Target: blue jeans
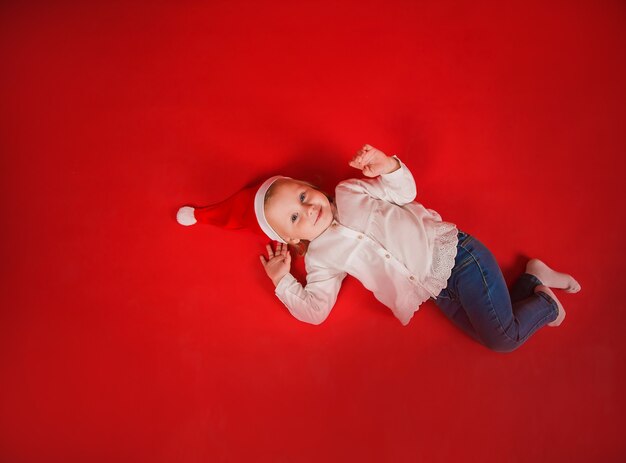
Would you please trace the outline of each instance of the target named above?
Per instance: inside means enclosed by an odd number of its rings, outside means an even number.
[[[457,254],[452,272],[445,289],[434,299],[435,303],[454,324],[474,339],[492,350],[503,352],[509,352],[519,347],[536,331],[548,323],[555,320],[558,314],[558,306],[550,296],[542,292],[534,293],[534,288],[543,283],[533,275],[524,272],[517,280],[509,291],[501,271],[492,253],[476,238],[459,230],[458,237]]]

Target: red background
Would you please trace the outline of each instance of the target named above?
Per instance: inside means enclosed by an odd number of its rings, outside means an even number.
[[[626,8],[622,1],[544,2],[357,1],[239,2],[3,2],[0,8],[0,195],[2,200],[0,359],[0,460],[10,462],[67,461],[450,462],[625,461],[625,313],[623,290],[624,185],[626,141]],[[181,205],[214,203],[251,182],[279,173],[315,181],[331,189],[340,180],[358,174],[346,162],[364,142],[400,157],[411,168],[418,186],[418,200],[485,243],[497,257],[510,284],[531,256],[574,275],[584,288],[576,295],[557,292],[568,313],[561,328],[544,328],[513,354],[494,353],[466,338],[428,301],[405,328],[355,280],[347,278],[331,316],[320,327],[297,322],[277,299],[259,261],[265,241],[245,232],[177,225],[174,214]]]

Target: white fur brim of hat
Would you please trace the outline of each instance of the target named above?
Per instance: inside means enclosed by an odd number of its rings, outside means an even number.
[[[279,176],[275,176],[268,179],[260,186],[255,195],[254,204],[255,212],[259,225],[264,233],[271,239],[282,243],[286,243],[269,224],[266,219],[264,211],[265,194],[270,187],[276,180],[283,179],[290,179],[290,177]]]

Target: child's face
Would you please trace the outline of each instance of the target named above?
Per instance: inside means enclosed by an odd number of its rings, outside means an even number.
[[[265,216],[271,227],[287,242],[296,243],[302,240],[312,240],[316,238],[330,226],[333,220],[331,205],[326,195],[303,182],[294,180],[278,180],[274,186],[271,195],[265,204]]]

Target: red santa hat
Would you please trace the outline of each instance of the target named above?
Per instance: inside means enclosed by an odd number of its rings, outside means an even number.
[[[272,184],[278,179],[290,179],[290,177],[278,176],[273,176],[259,185],[243,189],[224,201],[210,206],[196,208],[187,206],[181,207],[177,213],[177,221],[182,225],[188,226],[198,223],[202,223],[214,225],[228,229],[238,229],[245,228],[263,233],[271,239],[282,243],[286,243],[269,224],[266,219],[264,209],[265,194]]]

